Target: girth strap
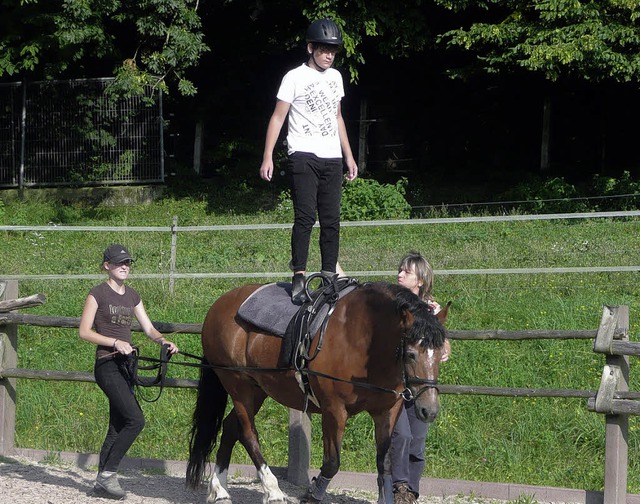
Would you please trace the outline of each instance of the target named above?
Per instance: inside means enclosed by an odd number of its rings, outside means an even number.
[[[305,403],[303,411],[307,410],[309,398],[318,406],[310,386],[307,372],[309,363],[315,359],[322,348],[328,322],[340,298],[352,290],[360,286],[359,281],[353,278],[335,276],[330,277],[322,273],[316,273],[308,277],[305,285],[305,289],[310,300],[302,306],[291,321],[290,328],[293,332],[294,344],[293,348],[292,363],[301,382],[301,386],[305,395]],[[319,326],[319,333],[317,345],[311,356],[311,344],[317,330],[312,332],[312,327],[318,327],[318,317],[322,317]],[[319,278],[321,282],[320,287],[314,290],[310,290],[310,283]]]

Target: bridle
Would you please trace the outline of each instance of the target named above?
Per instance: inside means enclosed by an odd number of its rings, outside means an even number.
[[[415,376],[407,376],[406,369],[406,364],[404,360],[406,339],[406,336],[403,336],[400,349],[402,362],[402,368],[404,388],[400,395],[405,402],[414,401],[418,399],[421,395],[429,389],[436,389],[439,393],[438,383],[437,379],[422,378]],[[411,385],[423,385],[414,396]]]

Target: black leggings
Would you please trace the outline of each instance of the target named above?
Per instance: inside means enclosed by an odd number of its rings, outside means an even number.
[[[96,361],[94,371],[96,382],[108,398],[109,402],[109,427],[99,457],[99,472],[106,471],[116,472],[122,459],[144,427],[145,422],[143,413],[129,383],[115,359],[104,358]]]
[[[340,205],[342,189],[342,158],[323,159],[309,153],[296,152],[289,156],[289,173],[295,218],[292,230],[291,243],[292,254],[291,267],[292,271],[302,271],[307,269],[307,263],[311,233],[316,220],[316,213],[320,226],[320,234],[319,239],[322,264],[321,269],[330,272],[335,272],[339,254],[340,222]]]

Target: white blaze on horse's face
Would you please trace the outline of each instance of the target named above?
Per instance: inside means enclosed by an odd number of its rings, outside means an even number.
[[[416,417],[421,420],[427,422],[434,421],[439,411],[439,401],[437,385],[439,370],[439,365],[445,352],[445,347],[435,349],[422,346],[422,341],[409,345],[405,349],[405,373],[406,385],[410,388],[415,404]]]

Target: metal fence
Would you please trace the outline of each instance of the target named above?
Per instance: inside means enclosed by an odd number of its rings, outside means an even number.
[[[35,187],[39,186],[116,184],[164,182],[162,92],[123,99],[109,94],[108,89],[113,80],[107,78],[65,81],[20,82],[0,85],[0,187]]]

